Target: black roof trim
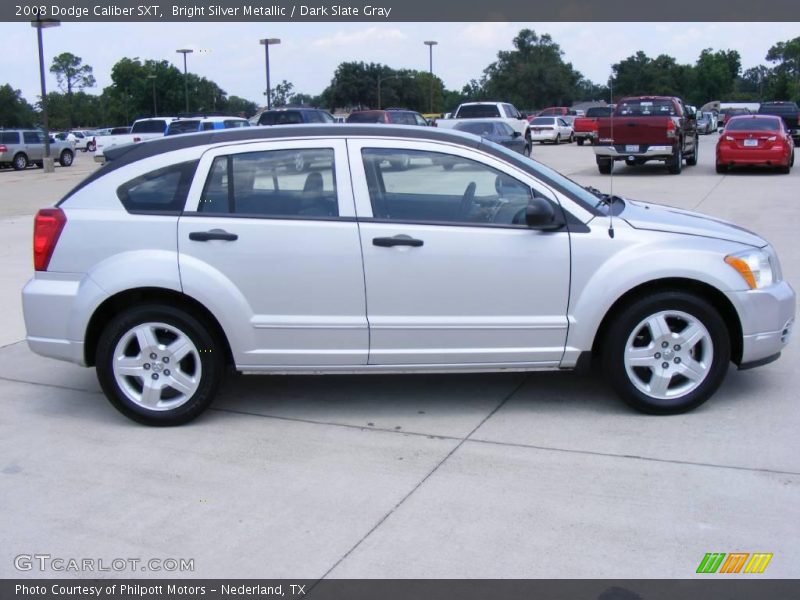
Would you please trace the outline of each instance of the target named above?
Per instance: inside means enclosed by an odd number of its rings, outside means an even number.
[[[143,159],[169,152],[206,145],[289,138],[367,136],[427,139],[450,142],[474,148],[478,146],[477,140],[445,130],[415,126],[356,124],[305,124],[299,125],[260,126],[223,130],[216,130],[177,137],[167,137],[152,139],[140,143],[114,147],[104,153],[109,164],[103,169],[107,172]]]

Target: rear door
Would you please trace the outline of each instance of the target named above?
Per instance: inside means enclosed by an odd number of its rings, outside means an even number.
[[[44,155],[44,137],[42,133],[35,131],[23,131],[23,140],[25,151],[29,161],[39,161],[43,159]]]
[[[362,260],[344,139],[259,142],[219,148],[204,153],[177,229],[182,289],[219,315],[231,342],[235,362],[241,368],[278,368],[362,365],[367,362],[368,340]],[[293,166],[300,154],[306,170],[298,173]]]

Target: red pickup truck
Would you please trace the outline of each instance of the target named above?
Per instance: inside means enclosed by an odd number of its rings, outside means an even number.
[[[614,106],[597,106],[588,108],[584,117],[576,117],[573,123],[574,136],[577,141],[578,145],[583,145],[587,140],[591,143],[596,142],[598,133],[597,122],[598,118],[611,116]]]
[[[632,166],[643,164],[649,161],[661,161],[665,163],[670,174],[680,174],[684,160],[688,166],[696,165],[699,147],[695,112],[687,108],[681,98],[660,96],[626,97],[619,101],[611,117],[598,118],[598,138],[594,148],[599,173],[609,174],[615,161],[624,160],[627,165]]]

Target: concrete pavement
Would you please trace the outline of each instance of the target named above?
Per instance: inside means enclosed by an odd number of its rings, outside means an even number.
[[[30,216],[95,166],[81,154],[73,171],[58,168],[51,181],[39,171],[0,172],[2,275],[0,294],[0,455],[0,514],[4,543],[0,548],[0,577],[72,577],[98,574],[18,572],[12,561],[20,553],[45,553],[66,558],[194,558],[195,570],[190,573],[121,571],[98,576],[283,577],[604,577],[692,577],[705,552],[773,552],[765,577],[798,577],[800,504],[800,415],[797,341],[792,342],[780,361],[748,372],[731,371],[720,392],[699,410],[675,417],[649,417],[630,412],[607,388],[598,374],[516,374],[395,376],[231,377],[211,410],[190,426],[168,429],[142,428],[119,415],[102,396],[92,371],[34,356],[23,342],[18,291],[31,272]],[[699,210],[756,230],[772,242],[781,254],[785,276],[797,290],[800,279],[800,250],[795,229],[799,214],[800,167],[787,176],[754,172],[718,176],[713,171],[714,135],[701,138],[701,164],[670,177],[661,166],[616,167],[614,193]],[[609,177],[598,175],[590,147],[536,145],[533,156],[583,183],[608,191]]]

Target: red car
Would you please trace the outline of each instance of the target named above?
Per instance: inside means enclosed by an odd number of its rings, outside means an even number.
[[[716,155],[716,173],[725,173],[729,167],[749,165],[776,167],[783,173],[789,173],[794,161],[794,143],[781,118],[776,116],[764,115],[731,116],[718,140]]]

